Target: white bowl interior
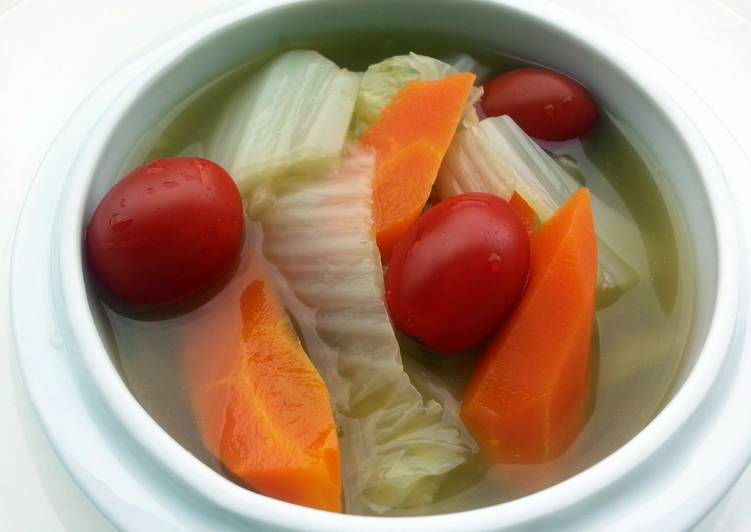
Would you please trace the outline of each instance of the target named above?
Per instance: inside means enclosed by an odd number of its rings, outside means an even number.
[[[230,27],[197,43],[145,87],[110,135],[97,166],[95,179],[87,197],[84,220],[88,220],[100,199],[120,176],[135,144],[159,120],[185,98],[213,79],[256,56],[277,49],[280,42],[306,41],[337,32],[414,29],[451,35],[496,48],[529,61],[541,63],[568,73],[588,86],[603,105],[638,135],[659,166],[664,181],[661,185],[666,201],[675,201],[684,219],[692,252],[696,303],[691,334],[674,390],[684,381],[700,353],[712,317],[717,285],[717,237],[706,189],[694,158],[680,129],[663,110],[664,100],[659,104],[640,84],[637,72],[620,68],[590,44],[551,26],[542,19],[490,2],[457,2],[422,0],[412,2],[360,0],[358,2],[338,1],[313,2],[277,7],[236,23]],[[117,365],[107,319],[96,296],[90,291],[89,302],[96,324],[105,341],[113,362]]]

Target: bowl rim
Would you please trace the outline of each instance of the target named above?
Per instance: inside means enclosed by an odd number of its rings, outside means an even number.
[[[421,529],[428,526],[441,530],[454,529],[470,520],[495,526],[512,526],[564,511],[603,490],[642,465],[676,436],[705,399],[716,380],[738,333],[734,316],[740,312],[740,264],[745,261],[740,244],[718,238],[725,231],[732,230],[733,217],[719,214],[737,211],[727,188],[708,181],[708,176],[722,177],[723,173],[695,126],[665,91],[655,89],[648,75],[636,68],[645,62],[617,37],[587,20],[540,0],[472,0],[469,4],[484,4],[517,11],[570,36],[597,41],[600,55],[627,75],[651,97],[672,123],[679,139],[688,147],[701,176],[710,206],[717,237],[718,274],[712,321],[696,363],[675,396],[645,429],[609,456],[574,476],[544,490],[499,505],[456,513],[421,517],[388,518],[404,530]],[[164,432],[137,402],[110,361],[86,303],[81,248],[83,205],[102,148],[109,144],[109,133],[155,79],[230,25],[240,23],[270,8],[316,2],[301,0],[263,0],[256,3],[222,8],[213,16],[181,32],[188,44],[177,46],[157,58],[147,68],[145,79],[133,81],[109,106],[83,146],[71,171],[71,186],[61,202],[66,203],[68,217],[60,219],[59,272],[63,308],[67,308],[70,348],[79,352],[94,395],[148,461],[161,467],[195,495],[242,518],[274,525],[292,527],[300,523],[314,523],[322,528],[343,530],[356,524],[370,528],[382,524],[382,518],[332,514],[277,501],[242,488],[221,477],[201,463]],[[70,319],[74,315],[86,319]]]

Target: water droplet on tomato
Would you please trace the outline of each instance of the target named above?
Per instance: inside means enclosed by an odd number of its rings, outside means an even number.
[[[164,170],[164,166],[154,163],[153,164],[149,166],[146,170],[146,174],[149,175],[154,175],[164,173],[165,169]]]
[[[557,111],[556,107],[552,104],[547,104],[543,109],[546,115],[550,117],[554,117],[556,115]]]
[[[109,221],[110,228],[114,233],[119,233],[125,230],[132,224],[132,220],[130,217],[117,213],[112,215]]]
[[[493,272],[500,272],[502,265],[502,259],[497,253],[493,252],[488,256],[487,260],[490,270]]]
[[[153,194],[155,190],[153,187],[149,187],[147,188],[146,189],[146,193],[149,194]]]
[[[162,186],[166,188],[174,188],[179,186],[179,182],[173,180],[170,180],[162,182]]]
[[[126,205],[126,200],[125,198],[121,198],[119,204],[121,208],[124,208]]]

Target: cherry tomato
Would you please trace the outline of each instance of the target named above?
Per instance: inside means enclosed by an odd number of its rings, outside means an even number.
[[[184,301],[207,289],[221,278],[232,266],[240,249],[243,235],[243,211],[241,198],[235,183],[226,171],[213,162],[198,158],[166,158],[138,167],[114,185],[99,204],[86,230],[86,250],[91,266],[106,287],[118,297],[130,304],[156,306]]]
[[[481,193],[470,193],[449,198],[422,214],[396,246],[388,270],[386,281],[386,299],[391,317],[398,329],[419,339],[430,348],[446,353],[463,351],[475,345],[495,330],[509,310],[517,301],[526,282],[530,259],[529,240],[523,222],[510,204],[498,196]]]
[[[487,116],[509,115],[529,136],[544,140],[560,141],[582,136],[592,129],[598,118],[598,108],[591,96],[583,86],[574,80],[554,71],[537,67],[519,69],[504,73],[485,85],[481,106]]]

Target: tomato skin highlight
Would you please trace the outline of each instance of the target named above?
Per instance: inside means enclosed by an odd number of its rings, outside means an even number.
[[[386,277],[386,298],[391,318],[399,330],[420,340],[431,349],[446,353],[462,352],[477,344],[494,331],[519,298],[526,282],[529,268],[529,239],[524,224],[511,205],[498,196],[482,193],[470,193],[449,198],[422,214],[395,248]]]
[[[93,270],[108,290],[129,305],[159,306],[185,301],[209,288],[228,272],[240,251],[243,234],[243,208],[239,191],[229,174],[217,164],[202,158],[165,158],[140,166],[117,182],[104,197],[96,209],[86,229],[85,242],[86,253]]]
[[[540,67],[528,67],[514,70],[500,75],[485,85],[481,105],[485,114],[490,117],[508,115],[530,136],[538,139],[552,141],[561,141],[583,136],[593,128],[597,121],[599,114],[598,107],[589,93],[580,83],[560,73]]]

